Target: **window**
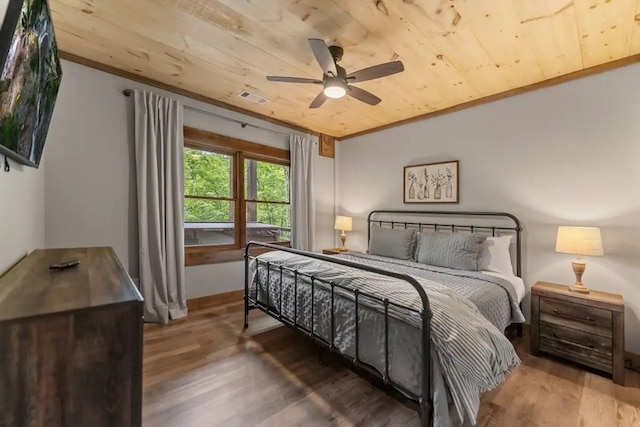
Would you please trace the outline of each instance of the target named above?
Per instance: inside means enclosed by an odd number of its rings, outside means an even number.
[[[253,240],[287,245],[290,240],[290,200],[289,155],[288,151],[188,128],[185,128],[184,168],[185,196],[184,204],[186,265],[193,265],[242,259],[243,251],[247,241]]]
[[[290,242],[290,217],[291,219],[289,197],[290,193],[289,186],[289,165],[280,164],[252,159],[245,159],[244,172],[246,213],[247,241]]]
[[[235,207],[233,175],[233,156],[226,154],[184,147],[185,193],[184,210],[185,230],[185,246],[210,245],[235,247]]]

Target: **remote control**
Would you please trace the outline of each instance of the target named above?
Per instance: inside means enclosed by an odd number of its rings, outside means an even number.
[[[53,264],[48,268],[52,269],[63,270],[77,266],[80,262],[79,260],[72,260],[64,262]]]

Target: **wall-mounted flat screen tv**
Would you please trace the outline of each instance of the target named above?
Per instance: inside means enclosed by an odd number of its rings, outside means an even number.
[[[36,168],[40,163],[47,134],[62,75],[50,11],[47,0],[9,0],[0,32],[0,155],[5,155],[19,162]]]

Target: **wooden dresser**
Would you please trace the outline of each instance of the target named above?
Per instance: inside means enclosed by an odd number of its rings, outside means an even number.
[[[533,355],[537,355],[541,352],[558,356],[612,374],[615,383],[624,385],[624,302],[622,296],[593,290],[588,294],[570,292],[567,286],[544,282],[538,282],[531,289],[531,346]]]
[[[0,426],[22,427],[41,426],[137,427],[141,425],[142,371],[142,297],[110,247],[69,249],[35,250],[0,278]],[[71,259],[79,259],[80,265],[66,270],[50,270],[49,265]]]

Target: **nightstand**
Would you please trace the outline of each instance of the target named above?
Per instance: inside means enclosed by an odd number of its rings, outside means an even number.
[[[322,250],[323,254],[328,255],[336,255],[342,253],[346,253],[346,251],[342,251],[338,248],[328,248]]]
[[[624,385],[624,301],[621,295],[591,290],[589,294],[570,293],[568,286],[538,281],[531,289],[531,349],[533,354],[547,353],[612,374],[615,384]]]

